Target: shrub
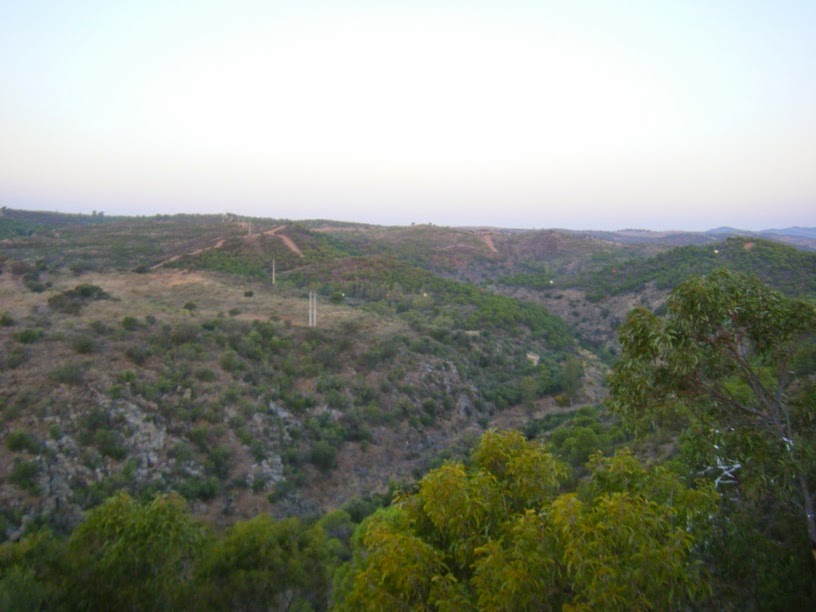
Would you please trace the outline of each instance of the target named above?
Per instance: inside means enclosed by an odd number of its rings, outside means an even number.
[[[282,461],[285,465],[290,466],[297,466],[301,465],[303,458],[297,448],[289,447],[283,451],[281,457]]]
[[[74,315],[79,314],[83,305],[90,301],[108,299],[110,296],[99,287],[94,285],[86,284],[81,284],[70,290],[49,297],[48,304],[52,309],[66,314],[70,314]]]
[[[182,462],[191,460],[194,458],[195,454],[192,448],[187,444],[183,442],[179,442],[169,451],[169,455],[176,460]]]
[[[91,354],[97,349],[94,341],[91,337],[84,335],[79,335],[72,338],[70,342],[71,347],[79,354]]]
[[[135,317],[131,316],[127,316],[122,319],[121,324],[124,329],[128,331],[135,331],[139,326],[139,322]]]
[[[198,340],[199,330],[196,326],[189,324],[180,324],[172,329],[169,339],[174,345],[179,346],[188,343],[193,343]]]
[[[71,299],[64,294],[58,294],[48,298],[48,304],[53,310],[64,313],[64,314],[77,315],[81,312],[82,304],[80,301]]]
[[[220,366],[227,372],[235,372],[241,369],[241,360],[235,351],[230,350],[223,353],[220,358],[219,361]]]
[[[40,492],[37,482],[37,478],[40,472],[40,467],[38,461],[31,461],[25,462],[16,459],[9,476],[9,482],[34,495],[38,495]]]
[[[270,503],[276,503],[286,498],[296,487],[295,483],[290,480],[284,480],[275,484],[273,491],[267,497]]]
[[[184,497],[189,500],[196,500],[207,501],[212,499],[219,493],[220,485],[219,480],[214,477],[207,478],[199,477],[192,477],[183,481],[176,486],[176,490]]]
[[[141,345],[134,345],[126,348],[125,354],[128,358],[131,361],[137,365],[143,365],[150,356],[151,352],[149,348]]]
[[[110,296],[99,287],[95,285],[87,284],[80,284],[73,289],[64,293],[84,299],[92,300],[108,299]]]
[[[14,339],[23,344],[30,344],[35,342],[44,335],[44,330],[37,328],[26,328],[13,334]]]
[[[257,494],[261,493],[265,489],[268,478],[258,475],[254,477],[251,485],[251,489],[253,494]]]
[[[16,452],[26,451],[32,454],[36,454],[40,452],[42,445],[36,437],[30,433],[22,431],[16,430],[9,432],[6,440],[6,444],[9,450]]]
[[[79,363],[74,362],[70,363],[67,363],[51,372],[50,376],[53,381],[60,384],[65,384],[76,385],[81,384],[84,380],[86,365]]]
[[[18,348],[14,348],[8,355],[6,362],[7,367],[10,369],[14,369],[18,367],[23,364],[26,360],[28,356],[25,350]]]
[[[114,430],[108,429],[98,429],[94,436],[94,443],[101,454],[116,460],[120,461],[127,456],[127,450],[120,443],[120,437]]]
[[[15,325],[15,321],[7,311],[3,311],[0,315],[0,326],[7,327]]]
[[[35,293],[41,293],[45,291],[46,285],[35,279],[26,279],[24,282],[25,286],[31,291]]]
[[[320,440],[314,446],[310,454],[310,462],[314,464],[321,472],[326,473],[330,472],[336,465],[336,451],[334,446],[325,440]]]
[[[196,445],[201,451],[205,451],[209,448],[210,438],[209,428],[203,425],[198,425],[200,426],[193,427],[188,435],[188,437],[192,443]]]
[[[199,381],[206,382],[212,382],[216,379],[216,375],[213,371],[208,368],[203,368],[196,371],[195,376]]]
[[[90,323],[89,327],[95,334],[100,335],[106,335],[111,332],[111,328],[101,321],[97,320]]]
[[[219,445],[210,451],[206,464],[207,469],[215,476],[223,481],[228,478],[231,466],[232,454],[230,448],[224,445]]]

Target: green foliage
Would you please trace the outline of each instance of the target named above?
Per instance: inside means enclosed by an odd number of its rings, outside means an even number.
[[[583,369],[581,364],[575,357],[570,357],[564,364],[562,375],[562,389],[572,406],[581,388],[581,379],[583,375]]]
[[[205,552],[197,570],[198,595],[200,604],[209,609],[240,609],[245,610],[276,609],[325,609],[327,604],[330,569],[326,537],[322,527],[316,526],[307,528],[294,518],[276,522],[269,515],[261,515],[250,520],[236,524]]]
[[[616,424],[609,423],[608,415],[589,407],[585,407],[572,414],[565,416],[571,417],[568,422],[554,430],[547,439],[548,447],[552,449],[555,454],[578,470],[589,460],[590,456],[599,451],[604,453],[608,452],[624,441],[626,437],[622,429]],[[526,434],[540,431],[544,424],[536,424],[524,430]]]
[[[214,249],[201,254],[192,261],[186,262],[193,267],[206,269],[249,277],[264,278],[268,273],[265,262],[250,254],[232,253],[221,249]]]
[[[84,382],[87,364],[79,362],[67,362],[53,370],[50,374],[50,378],[55,382],[59,384],[78,385]]]
[[[50,283],[44,284],[40,282],[34,278],[25,278],[24,283],[27,288],[34,293],[41,293],[45,291],[48,286],[50,286]]]
[[[80,334],[72,337],[70,341],[71,348],[78,353],[84,355],[94,353],[97,347],[96,343],[92,337],[84,334]]]
[[[61,543],[50,533],[43,531],[27,534],[19,542],[0,544],[0,609],[12,611],[25,611],[52,607],[57,595],[64,567]]]
[[[8,354],[6,360],[6,366],[10,369],[16,369],[25,363],[28,358],[28,353],[25,349],[18,347],[11,350]]]
[[[26,328],[12,334],[15,340],[23,344],[32,344],[44,336],[44,331],[40,328]]]
[[[2,311],[0,314],[0,326],[6,327],[15,326],[16,322],[8,311]]]
[[[182,500],[174,495],[158,497],[148,504],[140,504],[124,493],[120,493],[89,513],[86,519],[72,535],[68,543],[68,550],[71,572],[68,578],[70,586],[65,593],[66,603],[70,608],[103,606],[109,609],[168,609],[181,607],[182,586],[191,576],[193,563],[205,541],[204,531],[184,512]]]
[[[215,381],[217,377],[215,373],[208,368],[201,368],[195,372],[195,376],[199,381],[206,382],[211,382]]]
[[[18,430],[13,430],[8,433],[6,440],[6,445],[8,449],[14,452],[18,452],[25,451],[32,454],[37,454],[41,452],[43,448],[42,443],[31,433]]]
[[[93,442],[102,455],[121,461],[127,456],[127,451],[120,441],[121,437],[118,433],[108,429],[101,429],[95,432]]]
[[[232,451],[227,445],[219,445],[214,447],[209,451],[205,465],[209,473],[221,480],[226,480],[229,476],[232,465]]]
[[[99,287],[95,285],[85,284],[80,284],[74,288],[54,295],[48,298],[48,305],[54,310],[66,314],[77,315],[81,312],[82,307],[91,301],[108,299],[111,297]]]
[[[124,329],[128,331],[134,331],[138,329],[139,325],[138,319],[132,316],[126,316],[122,319],[121,324]]]
[[[10,472],[8,478],[11,483],[34,495],[40,495],[40,489],[37,481],[40,473],[40,465],[38,461],[23,461],[18,458],[15,458]]]
[[[447,464],[423,477],[415,494],[403,496],[392,507],[365,520],[358,537],[352,562],[337,574],[335,595],[341,609],[421,608],[426,609],[541,609],[545,608],[616,609],[679,608],[708,596],[707,580],[693,557],[694,544],[703,533],[717,499],[710,487],[688,489],[677,476],[665,470],[644,468],[630,453],[592,461],[593,480],[577,494],[556,495],[566,471],[548,452],[514,432],[487,432],[474,450],[471,470],[458,463]]]
[[[591,296],[613,295],[636,290],[651,282],[655,282],[658,288],[672,289],[692,276],[708,274],[721,267],[737,272],[756,274],[766,282],[790,294],[799,295],[816,291],[816,255],[788,246],[764,240],[741,238],[730,238],[724,242],[713,245],[680,247],[648,259],[634,260],[606,268],[581,282],[592,288]]]
[[[190,477],[176,484],[175,488],[183,497],[189,500],[195,500],[208,501],[213,499],[220,493],[221,489],[220,481],[215,475],[207,478],[203,477]]]
[[[127,452],[123,442],[122,419],[114,416],[106,409],[97,407],[90,410],[80,418],[80,427],[78,439],[83,445],[93,446],[104,456],[117,460],[125,459]]]
[[[467,330],[499,329],[508,334],[516,335],[527,332],[546,341],[553,350],[565,349],[572,343],[572,335],[565,323],[538,304],[524,302],[485,291],[471,284],[448,280],[421,269],[387,258],[366,257],[344,260],[341,268],[334,264],[305,271],[294,271],[289,274],[290,280],[301,287],[310,284],[318,278],[331,276],[333,280],[331,284],[332,292],[339,292],[350,298],[361,299],[372,302],[383,302],[395,306],[397,310],[421,312],[438,310],[441,306],[452,307],[452,312],[457,312],[455,328]]]
[[[148,358],[151,356],[152,352],[149,347],[142,345],[132,345],[125,350],[125,354],[130,361],[137,365],[144,365]]]
[[[336,451],[335,446],[328,441],[324,440],[319,440],[314,446],[311,451],[309,459],[322,473],[327,473],[334,469],[336,465]]]
[[[642,430],[663,425],[675,430],[685,427],[683,450],[688,463],[714,480],[744,511],[753,506],[763,525],[757,537],[795,541],[803,552],[816,545],[816,525],[813,514],[816,461],[812,441],[816,435],[816,391],[811,378],[796,378],[795,356],[811,343],[816,327],[816,312],[812,303],[786,298],[751,277],[720,270],[707,277],[691,278],[671,294],[665,319],[642,310],[633,311],[621,328],[622,357],[611,378],[612,400],[609,405],[632,428]],[[800,529],[779,531],[778,524],[790,525],[789,516],[800,515]],[[812,559],[799,569],[800,573],[812,573]],[[735,533],[726,524],[721,526],[723,532]]]
[[[31,569],[16,566],[9,569],[0,579],[0,609],[6,610],[10,612],[21,612],[29,610],[45,609],[50,593],[46,585],[42,583]]]

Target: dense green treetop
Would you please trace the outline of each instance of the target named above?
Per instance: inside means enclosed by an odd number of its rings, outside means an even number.
[[[798,554],[816,547],[816,523],[814,519],[814,488],[816,484],[816,390],[814,386],[813,340],[816,335],[816,311],[812,302],[788,298],[764,285],[755,277],[719,270],[707,276],[690,278],[671,294],[665,318],[640,308],[632,312],[620,329],[622,356],[610,379],[611,395],[609,406],[630,427],[641,432],[663,426],[675,431],[686,430],[681,441],[690,463],[708,475],[738,508],[752,507],[766,520],[763,529],[771,541],[792,541]],[[793,515],[798,516],[798,528],[779,530]],[[802,573],[813,574],[813,562],[805,557]]]
[[[669,470],[646,468],[628,452],[609,458],[594,457],[590,482],[576,493],[557,494],[567,469],[538,443],[525,441],[518,432],[487,432],[473,452],[473,467],[451,462],[425,475],[415,493],[403,496],[395,505],[370,517],[361,528],[352,562],[339,575],[334,596],[341,609],[515,610],[560,608],[579,609],[624,609],[678,608],[707,595],[707,584],[699,564],[692,559],[695,539],[706,530],[706,515],[712,511],[717,497],[709,485],[691,489]]]

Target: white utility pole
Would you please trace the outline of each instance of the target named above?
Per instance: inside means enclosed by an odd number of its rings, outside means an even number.
[[[317,296],[315,291],[310,291],[309,296],[309,327],[316,327],[317,323]]]
[[[277,260],[273,259],[272,266],[272,283],[274,287],[276,280],[276,261]]]
[[[310,327],[316,327],[316,294],[313,290],[310,294]]]

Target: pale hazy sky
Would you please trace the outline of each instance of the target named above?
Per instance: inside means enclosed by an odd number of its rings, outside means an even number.
[[[700,229],[729,224],[747,229],[816,224],[816,0],[588,1],[289,1],[173,2],[0,0],[0,204],[15,208],[122,214],[222,211],[298,219],[318,217],[392,224],[421,223],[526,227]]]

